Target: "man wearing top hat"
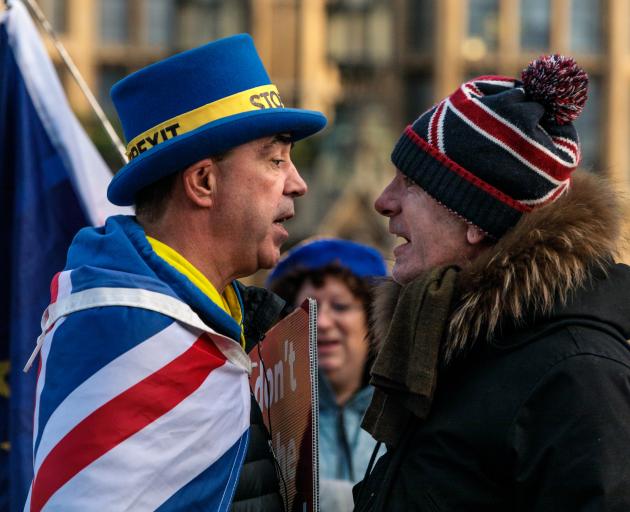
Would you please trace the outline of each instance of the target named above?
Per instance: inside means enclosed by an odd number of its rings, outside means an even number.
[[[136,217],[110,217],[103,227],[80,230],[69,250],[66,267],[52,281],[51,303],[44,315],[34,426],[34,478],[25,509],[94,510],[282,510],[278,481],[260,409],[251,397],[248,383],[249,359],[246,354],[277,318],[284,302],[267,292],[242,286],[236,279],[273,266],[288,235],[283,223],[294,215],[294,199],[304,194],[307,188],[289,156],[293,143],[322,129],[327,121],[321,113],[285,107],[275,86],[271,83],[249,35],[237,35],[171,57],[128,76],[112,88],[112,97],[123,125],[130,161],[112,178],[107,197],[116,205],[136,205]]]

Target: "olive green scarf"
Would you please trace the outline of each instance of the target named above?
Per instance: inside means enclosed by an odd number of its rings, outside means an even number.
[[[371,384],[376,388],[371,403],[366,412],[362,425],[376,440],[395,447],[411,417],[424,418],[428,415],[435,388],[441,341],[448,321],[458,271],[457,267],[442,267],[425,273],[401,288],[386,335],[371,371]]]

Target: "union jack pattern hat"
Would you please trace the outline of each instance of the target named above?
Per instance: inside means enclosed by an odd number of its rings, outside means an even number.
[[[481,76],[464,83],[452,94],[424,113],[403,132],[392,153],[392,160],[398,169],[445,207],[481,229],[497,240],[517,223],[523,214],[558,199],[570,186],[571,174],[578,166],[580,159],[580,146],[577,132],[572,123],[581,113],[587,97],[588,76],[572,59],[556,55],[542,57],[531,63],[523,72],[520,80],[502,76]]]

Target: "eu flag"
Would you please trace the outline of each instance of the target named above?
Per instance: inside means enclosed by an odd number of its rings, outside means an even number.
[[[22,368],[30,355],[40,331],[40,318],[49,301],[49,284],[53,275],[64,267],[66,250],[78,229],[89,224],[101,224],[109,214],[122,212],[108,203],[105,194],[111,173],[71,112],[53,66],[24,5],[14,0],[7,11],[0,13],[0,209],[0,341],[0,510],[22,511],[32,475],[32,438],[33,406],[37,370],[24,374]]]

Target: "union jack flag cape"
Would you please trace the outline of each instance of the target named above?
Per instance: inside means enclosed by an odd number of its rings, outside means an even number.
[[[66,269],[55,276],[51,288],[51,303],[43,317],[34,420],[34,478],[24,510],[61,510],[65,511],[228,510],[247,449],[250,417],[249,360],[238,343],[240,326],[212,302],[184,276],[160,259],[152,250],[143,231],[132,217],[112,216],[102,228],[87,228],[79,232],[69,251]]]

